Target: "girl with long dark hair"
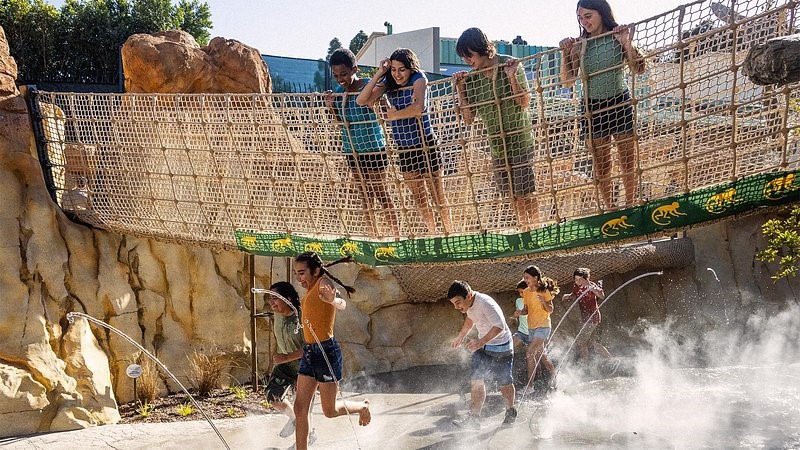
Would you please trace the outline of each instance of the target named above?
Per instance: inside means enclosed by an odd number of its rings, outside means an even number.
[[[629,89],[624,80],[624,65],[627,64],[633,73],[638,74],[645,71],[645,60],[632,43],[633,26],[618,24],[607,0],[580,0],[577,4],[577,16],[580,27],[580,38],[567,37],[559,43],[563,53],[561,73],[562,83],[567,87],[572,87],[578,75],[582,76],[584,97],[580,113],[585,116],[582,122],[582,133],[593,156],[593,166],[594,176],[597,181],[603,209],[610,210],[616,209],[613,197],[611,149],[612,141],[616,146],[619,165],[625,192],[625,206],[631,206],[636,202],[638,182],[634,135],[634,113]]]
[[[370,423],[371,417],[368,401],[348,401],[336,399],[343,366],[341,349],[333,334],[336,311],[346,309],[346,301],[339,295],[334,282],[342,286],[349,293],[356,292],[353,288],[345,285],[328,271],[327,267],[343,262],[351,261],[349,257],[324,265],[319,255],[313,252],[304,252],[296,257],[294,265],[295,277],[307,291],[301,302],[301,308],[303,312],[303,334],[305,343],[299,369],[294,410],[296,421],[296,450],[307,449],[309,428],[308,415],[315,392],[319,388],[322,409],[324,416],[330,418],[348,414],[359,414],[359,425],[365,426]]]
[[[415,53],[411,49],[401,48],[394,51],[391,56],[380,61],[376,74],[362,90],[357,99],[358,105],[374,105],[385,94],[389,104],[386,116],[399,151],[399,166],[405,182],[409,188],[423,220],[429,232],[434,233],[436,229],[436,220],[434,214],[434,207],[439,209],[444,231],[449,232],[451,228],[450,215],[441,178],[442,174],[440,159],[436,140],[428,114],[427,79]]]

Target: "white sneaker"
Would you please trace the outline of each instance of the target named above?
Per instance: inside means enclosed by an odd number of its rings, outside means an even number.
[[[283,428],[279,433],[280,438],[286,438],[290,436],[294,433],[295,429],[295,422],[293,419],[289,419],[288,421]]]

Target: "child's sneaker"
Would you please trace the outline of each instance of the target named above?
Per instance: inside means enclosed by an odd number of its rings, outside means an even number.
[[[503,423],[503,425],[509,425],[513,424],[516,420],[517,416],[517,409],[514,407],[510,407],[512,408],[507,409],[505,413],[505,417]]]
[[[468,414],[460,419],[453,420],[453,424],[463,429],[472,430],[479,430],[481,427],[479,420],[471,414]]]
[[[279,433],[280,438],[286,438],[290,436],[294,433],[295,429],[295,422],[293,419],[289,419],[288,421],[283,428]]]

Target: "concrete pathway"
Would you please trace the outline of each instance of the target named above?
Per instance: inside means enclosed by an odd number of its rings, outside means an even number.
[[[358,427],[357,416],[328,419],[322,416],[319,405],[315,406],[313,422],[318,438],[312,448],[321,450],[364,449],[440,449],[495,448],[506,450],[536,447],[525,412],[529,407],[520,408],[520,423],[512,427],[500,427],[505,411],[499,395],[491,395],[484,410],[484,419],[481,431],[463,431],[452,424],[453,418],[466,412],[465,398],[461,395],[449,393],[431,394],[369,394],[373,422],[367,427]],[[96,448],[131,449],[224,449],[222,443],[206,421],[151,424],[107,425],[81,430],[24,437],[0,439],[0,448],[12,450]],[[237,419],[216,420],[215,425],[232,449],[287,449],[294,443],[293,437],[282,439],[276,435],[285,423],[285,416],[278,414],[266,414]],[[346,393],[346,397],[361,398],[360,395]]]

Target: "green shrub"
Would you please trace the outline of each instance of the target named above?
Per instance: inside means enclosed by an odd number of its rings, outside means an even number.
[[[176,411],[181,417],[185,417],[192,414],[194,411],[192,405],[188,402],[186,402],[176,407]]]
[[[139,408],[138,406],[137,410],[140,416],[143,417],[149,417],[153,411],[154,407],[152,404],[146,402],[144,403],[139,402]]]

